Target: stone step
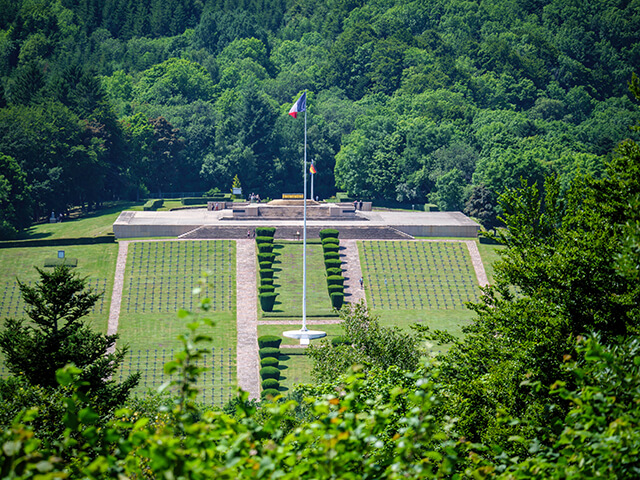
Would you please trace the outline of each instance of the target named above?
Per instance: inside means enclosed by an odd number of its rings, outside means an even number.
[[[414,238],[392,227],[380,226],[363,226],[349,226],[337,227],[340,239],[381,240],[409,240]],[[229,226],[202,226],[180,236],[181,239],[247,239],[247,231],[253,233],[255,227]],[[276,227],[275,239],[302,239],[302,232],[300,227],[290,226],[285,226],[281,227]],[[320,230],[326,227],[307,226],[307,239],[318,239]]]

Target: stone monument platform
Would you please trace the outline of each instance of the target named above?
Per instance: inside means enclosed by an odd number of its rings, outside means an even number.
[[[213,212],[205,208],[170,211],[123,211],[113,225],[114,235],[119,239],[158,237],[233,239],[250,237],[257,226],[277,227],[275,238],[300,239],[303,225],[301,205],[276,203],[275,205],[263,204],[242,204]],[[325,228],[336,228],[340,230],[340,237],[346,239],[409,239],[417,236],[432,237],[476,237],[481,226],[460,212],[382,211],[355,210],[352,204],[313,204],[308,200],[307,217],[307,238],[318,238],[318,232]]]

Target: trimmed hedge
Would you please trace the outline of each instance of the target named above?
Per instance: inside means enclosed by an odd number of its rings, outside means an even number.
[[[261,384],[263,390],[273,389],[278,390],[280,386],[280,384],[278,380],[271,378],[266,378],[268,379],[263,380]]]
[[[343,270],[340,268],[331,267],[326,269],[327,276],[335,276],[337,275],[342,276]]]
[[[272,252],[274,247],[273,244],[269,243],[258,243],[258,245],[257,245],[259,253],[270,253]]]
[[[55,268],[55,267],[64,265],[68,267],[77,267],[78,262],[78,258],[69,257],[61,258],[55,257],[45,259],[44,263],[44,267],[51,267]]]
[[[330,298],[331,296],[331,302],[333,307],[338,310],[341,309],[342,306],[344,302],[344,293],[335,292],[330,294]]]
[[[332,285],[328,285],[328,290],[329,294],[336,292],[344,293],[344,286],[342,285],[334,284],[330,284]]]
[[[270,366],[274,367],[278,367],[279,363],[278,359],[274,357],[266,357],[262,359],[261,358],[260,365],[262,367],[266,367]]]
[[[279,348],[282,341],[281,337],[274,335],[265,335],[258,337],[258,342],[259,348]]]
[[[269,236],[256,236],[256,243],[260,244],[263,243],[272,244],[274,240],[273,237]]]
[[[337,252],[326,252],[323,254],[325,260],[332,259],[338,259],[340,258],[340,254]]]
[[[279,380],[280,376],[280,371],[278,368],[274,367],[264,367],[260,369],[260,375],[263,380],[270,378],[274,379]]]
[[[270,268],[263,268],[259,269],[260,278],[273,278],[274,272],[274,270]]]
[[[341,345],[350,345],[351,343],[346,336],[339,335],[331,339],[331,345],[335,347]]]
[[[332,229],[328,228],[329,229],[324,229],[319,232],[320,239],[324,239],[328,237],[337,238],[338,238],[340,232],[336,229]]]
[[[261,285],[273,285],[274,283],[274,278],[268,278],[264,277],[266,278],[261,278],[260,281]]]
[[[260,304],[263,311],[268,312],[272,312],[275,302],[276,298],[278,294],[273,292],[259,293]]]
[[[269,252],[261,252],[257,255],[259,263],[264,261],[273,262],[275,259],[276,254]]]
[[[144,204],[143,209],[145,211],[154,211],[163,206],[164,200],[162,199],[151,199],[153,200],[149,200]]]
[[[324,261],[325,265],[325,267],[328,271],[329,268],[340,268],[342,261],[338,259],[328,259]]]
[[[323,245],[323,252],[326,253],[331,253],[333,252],[338,253],[340,248],[339,244],[327,243]]]
[[[321,240],[322,245],[333,244],[339,245],[339,239],[336,237],[326,237]]]
[[[275,234],[276,228],[274,227],[257,227],[255,231],[256,233],[256,237],[267,236],[273,238]]]
[[[272,285],[261,285],[258,287],[259,293],[273,292],[275,291],[275,287]]]
[[[274,358],[279,359],[280,352],[279,348],[270,347],[266,347],[264,348],[260,348],[259,351],[259,357],[262,359],[269,357],[273,357]]]
[[[271,269],[272,265],[272,262],[268,261],[263,261],[259,262],[259,268],[262,269]]]
[[[336,275],[332,275],[332,276],[327,277],[327,284],[330,285],[339,285],[343,286],[345,281],[344,277]]]
[[[270,397],[274,398],[281,394],[280,393],[278,390],[274,389],[266,389],[261,392],[261,398],[266,399],[264,398]]]
[[[181,199],[181,204],[186,206],[193,205],[198,205],[205,204],[205,205],[209,202],[223,202],[225,197],[185,197]]]

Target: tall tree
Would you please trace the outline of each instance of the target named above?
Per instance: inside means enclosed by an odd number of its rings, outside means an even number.
[[[139,374],[133,374],[120,384],[111,379],[126,355],[127,347],[110,352],[115,346],[118,335],[106,335],[95,332],[83,319],[92,309],[102,294],[95,293],[86,286],[86,278],[81,278],[64,265],[49,272],[36,268],[40,278],[33,287],[19,281],[19,287],[26,306],[25,311],[31,322],[10,318],[5,320],[5,328],[0,334],[0,347],[5,357],[6,366],[13,375],[25,377],[31,384],[54,388],[57,384],[56,371],[68,364],[73,364],[82,370],[81,379],[87,384],[83,388],[97,398],[100,405],[109,408],[121,405],[138,382]]]

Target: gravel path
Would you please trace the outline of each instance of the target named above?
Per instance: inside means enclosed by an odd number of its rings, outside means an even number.
[[[236,295],[237,309],[237,379],[238,387],[249,393],[250,398],[260,399],[260,391],[259,362],[257,338],[257,290],[255,240],[236,240],[236,253],[237,259],[236,278],[237,290]]]
[[[119,248],[116,265],[110,308],[108,323],[107,334],[112,335],[117,333],[122,297],[125,272],[129,241],[119,241]],[[110,348],[108,353],[113,353],[115,350],[115,345]]]
[[[478,247],[476,242],[470,240],[465,242],[469,251],[478,282],[480,286],[484,286],[489,283],[479,251]]]
[[[345,297],[345,301],[355,304],[361,301],[367,302],[366,301],[364,289],[360,287],[359,280],[362,276],[362,272],[359,257],[357,242],[357,240],[341,240],[340,245],[344,247],[343,254],[345,255],[344,260],[346,262],[345,281],[346,291],[350,295]]]

